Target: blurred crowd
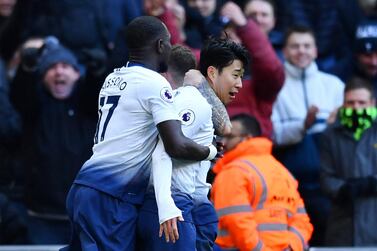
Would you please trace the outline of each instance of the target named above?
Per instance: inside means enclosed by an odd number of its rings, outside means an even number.
[[[125,42],[125,27],[133,18],[143,15],[155,16],[165,23],[171,35],[171,43],[185,45],[200,61],[200,49],[208,37],[226,37],[242,44],[249,52],[250,64],[244,75],[243,86],[236,98],[227,108],[230,117],[241,114],[248,114],[256,118],[261,126],[261,135],[273,141],[273,154],[294,176],[314,230],[309,245],[314,246],[377,246],[377,235],[374,230],[377,225],[377,141],[377,132],[375,100],[377,93],[377,0],[371,0],[155,0],[0,0],[0,244],[68,244],[70,237],[70,227],[65,208],[65,199],[69,188],[78,170],[90,156],[98,118],[97,101],[99,91],[107,74],[127,63],[128,51]]]

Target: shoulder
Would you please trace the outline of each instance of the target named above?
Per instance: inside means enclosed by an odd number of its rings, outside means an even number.
[[[239,177],[240,179],[241,177],[245,178],[250,177],[251,173],[252,174],[251,170],[240,162],[234,161],[232,161],[224,166],[221,171],[217,174],[215,179],[219,182],[219,181],[223,182],[228,182],[228,183],[233,180],[235,180],[239,181]],[[239,184],[239,182],[235,183]]]
[[[343,130],[342,130],[343,128],[338,121],[335,122],[329,125],[328,126],[324,131],[325,132],[321,133],[320,140],[323,142],[329,143],[331,141],[335,139],[339,139],[341,138],[340,135],[341,134]]]
[[[335,75],[321,71],[319,71],[319,75],[322,79],[323,80],[322,82],[326,84],[328,86],[332,86],[334,87],[343,89],[344,88],[344,84],[342,80]]]
[[[197,125],[205,122],[211,120],[211,111],[212,113],[211,107],[208,103],[206,99],[200,94],[196,87],[186,86],[188,87],[182,87],[176,90],[176,94],[174,98],[175,105],[178,112],[183,125],[188,125],[195,124]]]
[[[129,72],[133,72],[138,74],[140,77],[148,80],[148,83],[160,83],[170,85],[166,79],[166,78],[157,72],[144,67],[139,66],[136,66],[132,67],[128,67],[130,68]]]
[[[187,95],[194,95],[193,98],[198,97],[202,97],[201,93],[199,91],[196,87],[192,86],[184,86],[177,89],[178,90],[182,93],[186,94]]]
[[[206,99],[205,99],[197,88],[193,86],[183,86],[185,87],[181,87],[176,90],[176,98],[178,99],[182,99],[186,100],[192,104],[193,106],[201,104],[201,105],[206,104],[208,104],[209,105]]]

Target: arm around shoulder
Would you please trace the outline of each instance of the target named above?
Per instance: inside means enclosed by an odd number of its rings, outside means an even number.
[[[158,130],[163,141],[166,152],[173,158],[177,158],[198,161],[203,160],[209,157],[213,154],[213,148],[211,153],[210,147],[200,145],[185,136],[184,135],[181,129],[181,122],[178,120],[168,120],[163,122],[162,122],[157,125]]]

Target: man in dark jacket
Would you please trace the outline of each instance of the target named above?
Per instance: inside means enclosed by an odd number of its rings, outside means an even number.
[[[19,158],[17,155],[17,149],[21,132],[21,122],[19,114],[16,112],[9,99],[9,92],[8,94],[9,86],[6,76],[5,64],[0,61],[0,192],[13,199],[21,199],[22,189],[23,186],[22,181],[22,171],[19,164]]]
[[[375,230],[377,223],[376,210],[377,212],[377,156],[376,146],[377,138],[377,112],[372,88],[369,82],[358,78],[352,78],[345,88],[344,105],[339,109],[337,121],[325,131],[322,139],[321,156],[321,187],[332,200],[332,208],[330,212],[326,235],[325,245],[336,246],[377,246],[377,236]]]
[[[68,242],[70,238],[70,225],[65,208],[65,199],[72,181],[83,163],[90,155],[97,114],[96,105],[100,81],[83,80],[78,69],[78,63],[72,52],[59,44],[50,44],[43,49],[39,61],[37,73],[26,72],[21,66],[11,86],[11,96],[16,108],[20,113],[23,123],[22,144],[20,148],[24,159],[24,167],[27,173],[26,205],[28,210],[30,240],[32,244],[63,244]]]
[[[377,21],[367,21],[366,22],[362,22],[358,25],[355,33],[354,50],[355,65],[354,70],[354,74],[371,82],[373,86],[374,96],[377,96]]]

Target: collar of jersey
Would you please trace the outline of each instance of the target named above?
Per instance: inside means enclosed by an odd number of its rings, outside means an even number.
[[[130,61],[128,61],[126,65],[126,67],[131,67],[136,66],[145,67],[145,65],[143,64]]]

